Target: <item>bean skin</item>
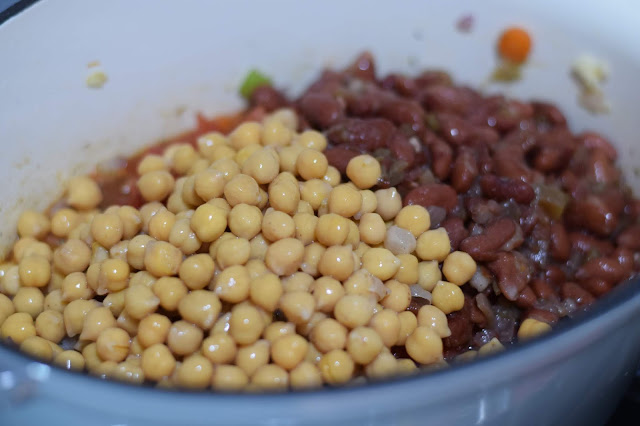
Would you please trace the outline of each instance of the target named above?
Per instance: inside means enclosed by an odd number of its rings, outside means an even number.
[[[480,178],[480,186],[487,197],[499,201],[505,201],[512,199],[521,204],[529,204],[535,197],[535,193],[532,187],[527,183],[522,181],[506,178],[500,178],[494,175],[485,175]]]
[[[417,204],[426,207],[433,206],[433,205],[442,207],[451,212],[457,205],[457,195],[455,190],[449,185],[435,183],[420,186],[410,191],[406,196],[404,200],[404,205],[408,205]]]
[[[387,146],[395,135],[395,126],[388,120],[381,118],[371,118],[367,119],[357,118],[347,118],[329,129],[326,134],[329,141],[336,145],[344,145],[358,149],[373,151]]]
[[[312,125],[317,126],[323,129],[327,128],[336,123],[344,117],[345,104],[330,94],[321,92],[312,92],[303,95],[299,102],[299,108]]]
[[[502,218],[488,226],[482,234],[471,236],[463,240],[460,244],[460,250],[465,251],[477,261],[491,261],[496,260],[498,256],[497,251],[502,246],[513,236],[516,231],[516,225],[514,221],[508,218]]]
[[[501,291],[508,300],[514,301],[518,300],[519,295],[527,285],[530,279],[529,263],[524,256],[516,252],[499,252],[495,260],[487,265],[491,271],[496,277],[498,281],[498,285]]]
[[[553,223],[551,226],[550,247],[550,251],[553,258],[559,261],[565,261],[569,258],[571,251],[571,244],[568,235],[564,226],[558,223]]]
[[[459,193],[464,193],[468,191],[478,174],[478,168],[476,156],[472,150],[466,147],[461,147],[458,151],[457,156],[454,162],[451,179],[452,187]]]

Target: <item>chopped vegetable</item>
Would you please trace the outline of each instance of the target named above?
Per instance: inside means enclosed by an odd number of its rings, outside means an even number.
[[[524,29],[517,27],[510,27],[503,31],[498,42],[498,53],[502,58],[517,64],[525,62],[530,52],[532,43],[530,35]]]
[[[571,69],[571,73],[578,84],[581,90],[578,96],[578,101],[580,105],[588,111],[595,114],[604,114],[610,112],[610,105],[603,93],[601,87],[608,77],[610,70],[607,63],[599,59],[587,54],[583,54],[576,59],[572,64]]]
[[[97,70],[89,74],[86,80],[86,85],[90,88],[100,88],[106,83],[107,79],[107,75],[102,71]]]
[[[498,82],[513,82],[521,79],[522,75],[521,66],[508,60],[506,60],[499,63],[494,70],[491,76],[491,80]]]
[[[258,87],[272,84],[271,79],[259,71],[254,69],[248,73],[240,87],[239,93],[246,99],[249,99],[253,93]]]

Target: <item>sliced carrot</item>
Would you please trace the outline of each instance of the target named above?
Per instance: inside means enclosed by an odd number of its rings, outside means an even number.
[[[523,63],[527,58],[530,52],[532,43],[531,37],[526,30],[518,27],[511,27],[504,30],[499,39],[498,44],[498,53],[505,59],[518,64]]]

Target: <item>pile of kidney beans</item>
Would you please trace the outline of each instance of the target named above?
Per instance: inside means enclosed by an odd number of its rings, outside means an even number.
[[[588,305],[640,270],[640,201],[634,199],[615,163],[617,151],[605,137],[591,131],[573,135],[561,111],[548,102],[523,102],[498,95],[486,96],[470,88],[454,84],[448,73],[429,69],[414,77],[398,74],[377,78],[373,57],[365,52],[344,71],[325,70],[298,99],[288,99],[274,87],[262,86],[251,95],[251,107],[270,111],[283,106],[294,106],[304,127],[324,132],[331,144],[326,153],[330,163],[343,173],[350,158],[368,151],[382,162],[383,174],[379,187],[395,186],[404,197],[404,204],[422,204],[431,212],[432,227],[445,226],[454,249],[467,251],[480,265],[470,285],[464,285],[465,303],[463,310],[447,315],[452,335],[444,340],[447,357],[478,347],[495,337],[504,343],[512,343],[520,322],[529,316],[552,324]],[[414,299],[411,308],[417,308],[427,301]]]

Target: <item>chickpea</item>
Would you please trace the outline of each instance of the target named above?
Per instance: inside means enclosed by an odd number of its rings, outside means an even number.
[[[268,341],[272,344],[277,339],[283,336],[295,334],[296,330],[295,324],[290,322],[276,321],[266,326],[263,332],[263,338]]]
[[[299,240],[292,238],[285,238],[272,243],[267,250],[265,258],[265,262],[268,268],[277,275],[290,275],[296,271],[300,266],[302,262],[304,254],[304,246]]]
[[[168,311],[175,311],[183,297],[187,294],[188,290],[184,283],[179,278],[173,277],[160,277],[154,284],[152,288],[153,292],[159,300],[160,306]]]
[[[309,292],[312,285],[314,281],[313,277],[303,272],[297,272],[293,274],[282,279],[282,283],[284,292],[301,291]]]
[[[63,312],[64,323],[67,334],[70,337],[80,334],[84,325],[85,318],[89,311],[98,306],[99,306],[99,302],[92,300],[85,300],[79,299],[73,301],[66,305]]]
[[[250,276],[245,266],[235,265],[222,270],[214,279],[214,284],[213,289],[215,293],[222,301],[232,303],[239,303],[245,300],[249,297],[250,287]]]
[[[81,353],[73,350],[66,350],[55,356],[54,361],[55,364],[67,370],[82,371],[85,365],[85,360]]]
[[[296,214],[309,214],[314,215],[314,211],[309,202],[302,200],[300,200],[297,207]]]
[[[440,228],[433,230],[429,230],[420,235],[417,240],[416,253],[419,258],[423,260],[435,260],[442,262],[449,254],[451,250],[450,240],[446,231],[444,228]]]
[[[371,245],[376,245],[381,243],[385,240],[387,229],[381,216],[376,213],[366,213],[361,217],[359,224],[359,231],[361,239],[364,242]]]
[[[315,300],[311,294],[307,292],[301,292],[292,292],[286,293],[281,296],[279,305],[288,320],[297,325],[304,324],[310,320],[315,310]]]
[[[372,295],[376,296],[376,300],[380,300],[387,295],[389,291],[384,285],[381,280],[374,276],[365,269],[358,269],[344,282],[344,287],[346,294]]]
[[[172,374],[176,366],[176,360],[168,347],[163,344],[158,343],[151,346],[144,350],[142,357],[142,361],[141,366],[146,378],[157,381]]]
[[[344,281],[353,273],[355,266],[352,254],[352,250],[350,246],[344,245],[346,246],[332,246],[326,249],[321,258],[318,264],[318,271],[323,275],[332,277],[340,281]]]
[[[304,148],[298,145],[290,145],[282,148],[279,152],[280,170],[284,172],[296,173],[297,161],[298,156],[302,152]]]
[[[293,219],[295,226],[295,238],[301,241],[305,246],[313,242],[315,238],[316,229],[319,219],[315,215],[307,213],[298,213],[294,215]]]
[[[257,183],[253,177],[243,174],[238,174],[231,179],[225,186],[224,193],[226,199],[232,207],[241,204],[257,205],[260,197],[260,189]]]
[[[400,261],[400,266],[397,272],[393,278],[398,281],[408,285],[412,285],[418,283],[420,277],[419,274],[419,265],[417,257],[411,254],[400,254],[396,256]]]
[[[159,170],[157,171],[151,171],[140,176],[137,182],[137,185],[143,198],[147,201],[161,201],[165,199],[169,196],[176,186],[175,178],[167,171],[163,170]]]
[[[520,341],[525,341],[534,338],[551,331],[551,326],[544,322],[537,320],[533,318],[526,318],[521,324],[518,330],[517,336]]]
[[[175,224],[176,220],[176,215],[168,210],[162,209],[149,219],[148,229],[149,235],[157,240],[168,241],[171,230]]]
[[[399,269],[401,264],[400,260],[388,250],[383,248],[371,248],[365,252],[362,258],[362,267],[368,270],[372,274],[381,280],[386,281],[395,275]]]
[[[374,379],[381,379],[395,375],[398,371],[398,360],[388,351],[383,350],[370,364],[365,367],[365,372],[368,377]]]
[[[217,257],[218,249],[222,243],[228,240],[232,240],[237,238],[233,233],[229,232],[225,232],[216,240],[209,245],[209,254],[212,259],[214,259]]]
[[[215,269],[215,264],[209,255],[205,254],[195,254],[185,259],[181,264],[179,268],[179,276],[187,287],[191,290],[199,290],[208,286],[213,277]]]
[[[155,240],[147,235],[137,235],[130,240],[127,244],[127,262],[134,268],[139,270],[144,269],[144,254],[148,243]]]
[[[98,367],[103,361],[99,356],[97,350],[97,345],[95,342],[87,345],[82,349],[82,355],[84,359],[85,364],[88,370],[92,370]]]
[[[425,305],[420,308],[417,316],[418,326],[432,328],[439,337],[443,338],[448,337],[451,335],[446,316],[441,310],[432,305]]]
[[[249,378],[242,368],[232,365],[220,365],[215,368],[212,379],[212,386],[216,389],[227,391],[238,391],[244,389],[249,382]]]
[[[297,145],[305,148],[314,149],[318,151],[324,151],[328,144],[325,136],[321,133],[317,131],[313,130],[306,130],[300,134],[296,140]]]
[[[226,314],[221,314],[211,330],[210,331],[209,335],[212,336],[215,334],[220,333],[228,334],[230,326],[231,312],[224,313]]]
[[[279,173],[280,162],[277,152],[271,147],[266,147],[258,150],[249,156],[242,166],[242,172],[254,178],[258,184],[269,184]]]
[[[146,154],[141,160],[138,164],[136,171],[139,176],[152,171],[168,170],[168,164],[165,158],[159,155],[153,154]]]
[[[285,369],[275,364],[268,364],[258,368],[251,378],[251,385],[256,387],[254,389],[263,390],[278,390],[283,391],[287,389],[289,380],[288,373]]]
[[[397,314],[400,325],[400,329],[397,340],[396,345],[405,345],[406,340],[411,333],[416,329],[418,325],[416,316],[410,311],[404,311]]]
[[[229,214],[228,225],[232,233],[239,237],[249,240],[256,236],[261,230],[263,217],[262,213],[258,207],[245,204],[239,204],[234,206]]]
[[[326,353],[336,349],[343,349],[346,344],[348,331],[346,327],[334,319],[330,318],[326,318],[319,321],[312,329],[310,333],[310,340],[317,349],[322,353]]]
[[[364,365],[368,364],[374,360],[382,350],[384,346],[382,339],[374,329],[367,327],[358,327],[350,331],[346,344],[347,352],[355,362]]]
[[[25,210],[20,216],[18,220],[17,227],[18,234],[21,238],[30,237],[37,239],[43,239],[49,232],[51,228],[50,222],[46,215],[32,210]]]
[[[210,160],[211,160],[210,154],[211,154],[213,147],[221,145],[227,145],[228,143],[227,137],[221,133],[216,131],[213,131],[200,136],[196,142],[197,148],[201,155]]]
[[[270,345],[268,341],[264,340],[259,340],[250,345],[240,347],[237,352],[235,360],[236,365],[242,369],[247,376],[252,376],[257,369],[262,366],[268,364],[270,355]]]
[[[194,290],[181,299],[178,308],[179,313],[181,314],[182,318],[197,325],[204,330],[210,329],[214,324],[217,319],[221,309],[221,304],[217,296],[212,291],[204,290]]]
[[[63,312],[66,305],[66,303],[62,301],[61,290],[53,290],[48,293],[45,297],[44,302],[44,310],[53,310],[59,312]]]
[[[409,286],[394,280],[389,280],[385,285],[388,291],[387,296],[379,302],[386,308],[399,312],[405,311],[408,308],[411,301],[411,292]]]
[[[151,347],[156,344],[161,344],[165,342],[167,338],[171,324],[170,320],[164,315],[153,313],[142,319],[139,324],[137,338],[138,342],[145,348]]]
[[[349,328],[354,328],[360,326],[366,325],[374,314],[375,301],[376,300],[369,296],[357,295],[345,295],[339,300],[337,302],[334,309],[334,315],[337,320]]]
[[[432,304],[446,314],[462,309],[464,302],[464,295],[457,285],[444,281],[439,281],[432,292]]]
[[[299,335],[295,334],[287,334],[289,335],[282,336],[272,342],[271,351],[271,357],[277,365],[287,370],[292,370],[301,363],[304,359],[308,350],[308,343],[306,339]]]
[[[382,189],[375,191],[375,193],[377,200],[377,205],[376,212],[386,221],[394,219],[402,207],[402,203],[401,196],[395,188],[389,188],[387,189]]]
[[[341,245],[345,242],[349,233],[349,220],[341,216],[334,213],[330,213],[324,215],[319,218],[316,228],[316,240],[325,246]]]
[[[275,209],[291,215],[295,214],[300,200],[300,190],[297,181],[294,182],[285,180],[280,180],[277,178],[269,185],[268,192],[268,196],[271,207]]]
[[[32,287],[44,287],[49,283],[51,276],[51,269],[49,261],[45,257],[34,255],[23,257],[19,264],[18,269],[20,280],[23,286]]]
[[[146,245],[144,257],[144,265],[148,272],[157,277],[176,275],[178,273],[182,260],[182,252],[172,244],[161,241],[151,241]]]
[[[126,331],[131,335],[136,335],[139,323],[139,320],[130,315],[127,310],[123,310],[116,320],[117,326]]]
[[[31,356],[42,360],[46,362],[51,362],[53,358],[53,351],[49,341],[41,337],[37,336],[30,336],[25,339],[20,345],[20,350],[25,353]]]
[[[335,213],[345,217],[351,217],[358,213],[362,205],[362,197],[359,191],[346,184],[338,185],[332,189],[328,199],[328,205],[330,213]]]
[[[218,332],[205,339],[202,344],[201,352],[212,364],[224,364],[231,363],[234,359],[237,353],[237,346],[235,341],[228,333],[220,333]]]
[[[167,339],[167,344],[173,353],[179,356],[189,355],[197,351],[201,346],[203,338],[203,331],[195,325],[183,320],[179,320],[171,325]]]
[[[486,343],[478,349],[478,356],[482,357],[494,354],[501,352],[505,349],[501,342],[497,338],[493,337],[488,343]]]
[[[226,183],[223,172],[209,168],[200,172],[195,175],[194,188],[196,195],[206,202],[221,196],[223,195],[224,187]]]
[[[104,295],[108,292],[113,292],[122,290],[127,287],[129,281],[130,269],[127,263],[118,259],[108,259],[101,263],[98,275],[98,287],[95,292],[100,295]]]
[[[297,172],[304,180],[317,179],[322,179],[327,171],[328,165],[328,161],[323,153],[314,149],[307,148],[302,150],[298,156],[296,163]]]
[[[108,361],[120,362],[125,359],[129,352],[131,340],[129,334],[124,330],[120,328],[108,328],[99,333],[96,343],[97,352],[101,359]]]
[[[345,383],[351,379],[355,369],[355,365],[353,360],[348,353],[342,350],[337,349],[324,354],[318,365],[323,378],[328,384],[340,384]]]
[[[294,389],[307,389],[320,387],[322,384],[322,377],[318,368],[313,364],[303,360],[297,367],[290,371],[289,376],[291,387]]]
[[[44,309],[44,296],[42,292],[39,288],[27,287],[21,287],[13,298],[13,304],[15,308],[15,312],[24,312],[30,315],[35,319]]]
[[[202,389],[206,388],[210,385],[213,373],[213,367],[210,361],[202,355],[194,354],[184,359],[177,371],[177,384],[183,387],[194,389]]]
[[[120,315],[124,309],[125,303],[125,297],[126,291],[122,290],[123,291],[109,293],[103,300],[103,305],[108,308],[112,313],[116,317]]]
[[[91,251],[84,241],[73,239],[69,239],[54,251],[53,260],[54,265],[61,273],[66,275],[75,272],[81,272],[85,270],[89,264],[91,256]]]
[[[69,180],[67,187],[67,203],[74,208],[78,210],[89,210],[98,206],[102,200],[102,193],[97,183],[88,177],[81,176],[79,177],[74,177]]]
[[[191,229],[190,222],[190,218],[186,217],[178,218],[178,219],[171,231],[169,239],[169,243],[179,249],[183,254],[188,255],[192,254],[199,250],[202,244],[201,240],[197,236],[195,232]]]
[[[317,277],[319,274],[318,269],[318,265],[325,251],[325,247],[318,243],[311,243],[305,247],[303,260],[300,268],[303,272],[307,273],[312,276]]]
[[[62,300],[66,302],[79,299],[89,299],[93,297],[94,292],[88,285],[87,278],[85,274],[81,272],[73,272],[64,278],[61,286]]]
[[[55,236],[60,238],[64,238],[68,236],[72,229],[76,227],[80,220],[79,214],[74,210],[68,208],[64,208],[59,210],[52,216],[51,221],[51,233]]]
[[[300,185],[301,187],[300,194],[301,200],[307,201],[309,203],[313,210],[317,210],[324,200],[328,200],[329,196],[332,191],[332,187],[327,183],[320,179],[310,179]]]
[[[396,312],[389,309],[385,309],[374,314],[369,323],[369,326],[376,331],[381,338],[383,343],[386,347],[390,347],[396,344],[400,330],[400,321]]]
[[[112,373],[112,377],[117,380],[137,384],[142,384],[145,379],[143,371],[139,363],[135,363],[126,359],[124,362],[119,363]]]
[[[125,310],[134,319],[139,320],[152,313],[155,312],[160,302],[160,300],[149,287],[137,285],[139,286],[131,286],[126,289],[125,300]]]
[[[329,166],[325,175],[322,179],[333,187],[337,186],[341,181],[341,175],[339,171],[339,170],[332,166]]]
[[[275,310],[278,304],[280,297],[284,291],[280,278],[274,274],[269,272],[255,278],[250,281],[249,297],[254,304],[261,307],[267,311],[271,312]]]
[[[468,282],[475,273],[477,269],[476,263],[470,255],[461,251],[454,251],[445,258],[442,268],[442,272],[448,281],[460,286]]]
[[[381,168],[379,162],[373,157],[369,155],[360,155],[352,158],[349,162],[346,169],[346,173],[350,180],[361,189],[367,189],[376,185],[381,175]]]
[[[271,209],[268,209],[262,221],[262,233],[267,240],[272,241],[276,241],[281,239],[293,237],[295,233],[295,225],[294,221],[290,216],[283,212]]]
[[[164,152],[170,156],[172,168],[177,174],[182,175],[186,174],[191,167],[200,157],[191,144],[176,144]],[[173,151],[169,151],[172,147]]]
[[[117,326],[116,320],[110,310],[106,307],[95,307],[89,311],[86,315],[81,334],[80,333],[79,340],[87,340],[96,341],[101,332],[109,328],[112,328]],[[36,329],[39,322],[36,319]]]
[[[142,218],[141,214],[138,210],[133,207],[129,206],[122,206],[118,208],[117,213],[121,220],[123,225],[123,238],[128,240],[132,238],[138,234],[142,228]]]
[[[225,183],[227,183],[234,177],[240,173],[240,167],[233,159],[229,158],[222,158],[215,161],[211,164],[210,169],[221,172],[223,176]],[[235,150],[232,154],[235,155]]]
[[[15,295],[21,286],[19,272],[19,265],[10,265],[6,270],[4,274],[0,279],[0,289],[6,294],[10,296]]]
[[[210,204],[201,204],[195,211],[190,221],[191,227],[201,241],[208,242],[216,240],[225,230],[227,226],[227,216],[224,211]]]
[[[36,330],[34,325],[32,316],[30,314],[23,312],[17,312],[8,316],[0,328],[0,336],[4,339],[9,339],[19,345],[28,338],[36,335]]]
[[[235,149],[238,150],[248,145],[255,144],[260,144],[262,131],[263,131],[262,124],[255,122],[244,122],[235,128],[229,136],[230,145]]]
[[[0,293],[0,326],[6,319],[6,318],[15,313],[15,309],[14,304],[11,299],[10,299],[4,294]]]

